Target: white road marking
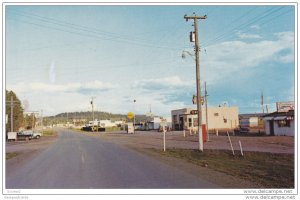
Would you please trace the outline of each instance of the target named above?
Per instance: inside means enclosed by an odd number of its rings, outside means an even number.
[[[82,163],[86,162],[85,161],[84,156],[82,153],[81,158]]]

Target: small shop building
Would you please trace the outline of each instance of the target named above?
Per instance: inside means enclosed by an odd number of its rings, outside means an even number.
[[[231,107],[225,106],[223,107],[209,107],[207,112],[208,124],[206,121],[206,110],[202,108],[202,125],[207,125],[209,131],[213,131],[217,130],[220,131],[227,131],[225,130],[231,131],[239,127],[238,107]],[[198,117],[196,108],[182,108],[184,109],[173,110],[171,111],[172,121],[172,130],[196,130],[198,127]]]
[[[265,130],[267,135],[276,136],[294,136],[295,134],[295,125],[294,114],[294,110],[290,110],[286,112],[281,112],[277,111],[266,115],[264,116],[265,126]]]

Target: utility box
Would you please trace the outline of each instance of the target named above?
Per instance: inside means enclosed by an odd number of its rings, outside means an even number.
[[[134,132],[134,127],[133,123],[127,123],[126,129],[128,134],[133,134]]]
[[[195,42],[195,32],[190,32],[190,42]]]

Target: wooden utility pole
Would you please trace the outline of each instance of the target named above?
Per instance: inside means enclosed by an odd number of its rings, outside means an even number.
[[[264,102],[263,91],[261,94],[261,103],[262,109],[262,113],[264,113]]]
[[[208,109],[207,102],[208,104],[207,99],[208,95],[207,92],[206,81],[205,84],[205,102],[206,116],[206,127],[207,141],[210,141],[209,136],[208,121]]]
[[[93,120],[92,131],[94,131],[94,98],[96,97],[92,97],[91,103],[92,107],[92,116]]]
[[[190,20],[194,20],[194,33],[191,33],[191,42],[193,42],[195,43],[195,47],[196,67],[196,77],[197,97],[197,101],[198,121],[198,126],[199,146],[199,150],[202,151],[203,151],[203,146],[202,127],[202,121],[201,102],[201,94],[200,75],[200,63],[199,50],[200,50],[199,46],[198,31],[198,27],[197,20],[200,19],[205,19],[207,18],[206,14],[205,16],[199,16],[193,15],[195,16],[189,16],[185,15],[184,18],[186,21]],[[194,42],[192,39],[194,35],[195,39]]]
[[[12,94],[11,97],[10,101],[7,101],[7,104],[10,104],[11,110],[10,118],[11,126],[10,131],[13,132],[13,108],[15,104],[15,103],[19,103],[19,102],[14,100]]]
[[[27,111],[25,112],[32,115],[32,122],[31,127],[32,125],[32,130],[34,130],[35,126],[35,114],[39,115],[40,112],[38,111]]]

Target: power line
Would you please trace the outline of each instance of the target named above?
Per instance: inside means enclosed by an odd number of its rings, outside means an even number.
[[[86,37],[89,37],[100,41],[104,40],[108,41],[125,43],[134,45],[139,46],[145,47],[162,49],[169,50],[180,50],[181,48],[170,47],[166,46],[161,46],[149,44],[144,43],[132,42],[124,40],[114,40],[110,38],[104,38],[96,35],[92,35],[84,33],[76,32],[62,29],[58,28],[51,27],[44,25],[39,24],[30,22],[17,19],[11,18],[8,19],[10,20],[14,20],[29,24],[36,26],[41,27],[58,31],[74,34]]]
[[[261,16],[257,16],[252,19],[251,20],[247,22],[234,27],[225,32],[218,37],[215,38],[204,42],[202,47],[206,47],[214,45],[217,42],[221,40],[231,38],[235,36],[232,34],[230,34],[231,32],[238,29],[242,29],[247,27],[255,23],[264,19],[274,13],[279,11],[280,10],[284,8],[285,7],[279,7],[279,8],[274,10],[274,8],[269,9],[266,13]]]
[[[16,14],[22,16],[45,22],[59,26],[63,26],[63,28],[69,28],[73,29],[77,31],[81,31],[90,33],[95,34],[98,36],[100,35],[105,38],[102,39],[107,40],[111,40],[115,39],[122,40],[129,42],[129,41],[138,42],[150,42],[152,43],[154,41],[143,39],[135,38],[131,36],[123,35],[117,33],[109,32],[98,29],[80,25],[75,24],[64,21],[59,20],[51,18],[49,18],[41,16],[26,12],[17,11],[17,12]],[[19,12],[21,12],[22,13],[18,13]],[[26,14],[21,14],[24,13]]]
[[[230,25],[242,20],[243,19],[256,9],[258,7],[255,7],[249,10],[245,13],[229,22],[229,23],[223,25],[220,29],[220,30],[224,30],[219,34],[214,37],[214,38],[206,40],[207,41],[202,44],[205,45],[205,44],[215,40],[215,39],[223,36],[224,35],[226,34],[223,32],[230,29]]]

